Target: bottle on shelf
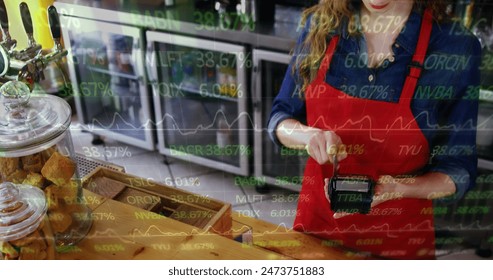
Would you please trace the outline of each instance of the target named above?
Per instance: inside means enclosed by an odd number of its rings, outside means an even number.
[[[212,67],[204,66],[202,76],[203,74],[202,81],[203,83],[207,89],[208,94],[217,94],[214,90],[214,86],[217,82],[217,71],[216,67]]]
[[[128,115],[130,119],[131,122],[136,123],[138,115],[138,97],[139,93],[138,88],[138,82],[136,81],[130,81],[129,91],[129,95],[125,100],[128,105],[125,107],[128,107]]]
[[[227,94],[232,97],[238,97],[238,88],[237,79],[236,70],[232,68],[231,67],[229,72],[228,79],[228,90]]]
[[[225,67],[223,66],[217,65],[216,68],[216,81],[217,87],[214,87],[214,94],[218,94],[220,95],[224,94],[224,86],[227,82],[227,76],[225,72]]]
[[[200,77],[197,72],[197,68],[195,64],[196,59],[195,58],[193,53],[187,53],[183,55],[183,78],[181,82],[181,86],[186,89],[193,90],[198,90],[200,87],[200,81],[197,79]]]
[[[122,84],[122,78],[116,75],[112,75],[109,80],[110,85],[109,86],[110,92],[101,92],[103,99],[103,104],[107,104],[108,107],[110,107],[117,112],[121,112],[122,110],[121,97],[126,89]],[[111,63],[109,66],[110,71],[117,71],[117,67],[116,64]]]
[[[226,116],[227,116],[226,112],[226,108],[224,104],[221,104],[220,108],[216,115],[217,119],[216,139],[216,143],[219,148],[224,148],[232,144],[232,132],[230,126],[227,121]]]
[[[225,67],[218,67],[217,72],[217,83],[219,86],[219,94],[232,97],[236,97],[238,89],[237,88],[237,76],[236,69],[235,69],[231,67],[227,66]]]

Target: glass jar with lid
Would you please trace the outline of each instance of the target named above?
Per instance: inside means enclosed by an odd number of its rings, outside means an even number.
[[[83,203],[81,186],[69,127],[71,120],[71,110],[67,102],[58,97],[49,95],[31,95],[28,86],[18,81],[9,81],[0,87],[0,181],[31,185],[38,188],[44,192],[47,200],[47,214],[58,246],[75,244],[85,236],[91,227],[92,222],[89,208]]]
[[[0,260],[54,260],[56,255],[54,236],[46,214],[47,210],[47,203],[44,192],[39,188],[28,185],[19,185],[8,182],[0,184]]]

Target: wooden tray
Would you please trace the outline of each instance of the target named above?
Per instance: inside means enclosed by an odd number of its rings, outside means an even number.
[[[81,180],[83,188],[107,198],[111,199],[162,215],[193,226],[206,231],[230,237],[232,224],[231,211],[231,204],[189,192],[151,181],[147,179],[120,172],[102,167],[98,167]]]

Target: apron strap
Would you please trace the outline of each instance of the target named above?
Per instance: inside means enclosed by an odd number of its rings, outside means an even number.
[[[321,82],[325,81],[325,77],[328,70],[330,66],[332,58],[334,54],[339,40],[339,35],[334,35],[336,36],[333,36],[327,48],[323,59],[318,71],[316,81]]]
[[[418,80],[420,77],[422,72],[431,34],[433,21],[433,17],[430,9],[426,9],[423,16],[419,38],[415,52],[413,56],[412,61],[408,66],[409,72],[406,78],[403,89],[400,99],[399,103],[406,106],[406,107],[410,107],[411,102],[414,95]]]

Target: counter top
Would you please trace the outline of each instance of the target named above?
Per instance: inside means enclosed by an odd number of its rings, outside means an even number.
[[[144,1],[114,0],[60,0],[55,3],[59,14],[85,18],[90,18],[110,22],[121,23],[153,30],[158,30],[233,43],[246,44],[258,48],[289,52],[294,45],[298,34],[297,30],[298,24],[289,22],[261,23],[252,22],[245,18],[234,19],[229,23],[220,20],[216,12],[212,10],[210,11],[199,10],[195,8],[192,0],[175,0],[175,5],[168,7],[164,7],[164,1],[156,1],[148,0]],[[76,20],[71,23],[77,25]]]
[[[288,257],[256,247],[247,246],[228,238],[202,231],[192,226],[144,210],[140,211],[151,214],[146,217],[135,215],[139,211],[135,207],[102,197],[84,190],[85,201],[94,203],[89,207],[92,209],[93,225],[87,236],[76,245],[64,248],[62,252],[58,252],[58,258],[74,260],[84,259],[88,260],[131,260],[136,259],[145,260],[168,259],[180,260],[193,259],[230,259],[234,260],[243,259],[288,259]]]
[[[192,226],[158,215],[150,215],[146,218],[142,215],[137,216],[135,207],[102,197],[84,189],[85,201],[92,202],[89,206],[93,211],[93,225],[87,236],[75,246],[65,247],[62,252],[58,252],[58,258],[71,260],[86,259],[94,260],[101,259],[116,260],[139,259],[143,260],[160,259],[174,259],[178,260],[195,259],[206,259],[217,260],[221,259],[236,260],[246,259],[250,260],[261,259],[359,259],[363,257],[341,251],[333,247],[327,246],[325,242],[314,237],[263,221],[242,216],[237,213],[233,213],[233,231],[245,225],[252,230],[253,244],[247,245],[226,237],[202,231]]]

